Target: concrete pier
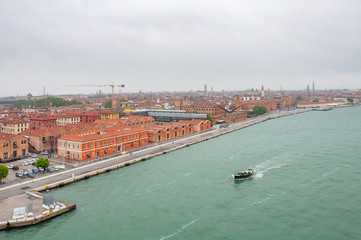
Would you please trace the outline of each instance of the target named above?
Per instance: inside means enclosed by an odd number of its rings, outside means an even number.
[[[27,192],[27,193],[4,199],[0,199],[0,230],[22,227],[36,224],[57,216],[76,208],[76,205],[62,200],[57,200],[56,205],[51,208],[43,208],[43,194],[35,191]],[[21,215],[14,216],[13,208],[25,207],[25,213]],[[29,205],[31,205],[31,209],[29,209]]]

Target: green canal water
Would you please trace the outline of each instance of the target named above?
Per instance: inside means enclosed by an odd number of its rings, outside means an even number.
[[[311,112],[268,121],[213,139],[128,167],[90,178],[53,191],[57,197],[77,204],[76,210],[35,226],[0,232],[1,239],[150,239],[328,239],[361,239],[361,107],[353,107],[324,112]],[[248,168],[251,165],[257,173],[251,178],[243,181],[234,181],[231,176],[234,172]]]

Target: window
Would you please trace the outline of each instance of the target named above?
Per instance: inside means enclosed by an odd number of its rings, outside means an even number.
[[[90,148],[94,147],[93,146],[92,142],[90,145]]]
[[[99,142],[97,142],[97,147],[99,147]]]
[[[103,141],[101,141],[101,146],[103,146]]]
[[[108,141],[106,139],[105,144],[108,144]]]
[[[87,149],[87,144],[85,144],[84,147],[84,149]]]

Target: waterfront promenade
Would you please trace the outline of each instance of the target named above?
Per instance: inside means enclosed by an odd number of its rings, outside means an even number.
[[[110,171],[110,170],[130,165],[143,160],[181,148],[203,141],[246,127],[268,120],[276,118],[305,112],[310,110],[298,109],[294,110],[286,111],[279,111],[270,113],[254,118],[249,119],[231,124],[226,128],[213,128],[209,131],[185,137],[169,142],[149,147],[132,153],[103,160],[50,175],[22,182],[9,185],[2,185],[0,189],[0,209],[4,210],[10,208],[18,206],[12,206],[2,203],[10,203],[9,199],[15,198],[31,190],[40,191],[45,190],[45,184],[50,188],[56,187],[76,181],[81,180],[96,174]],[[0,223],[11,219],[2,219],[4,216],[0,218]]]
[[[284,111],[278,111],[252,118],[247,119],[243,121],[230,124],[229,127],[220,129],[212,129],[206,132],[195,134],[176,140],[147,148],[128,154],[114,157],[64,171],[58,172],[58,173],[22,182],[9,185],[2,185],[0,189],[0,199],[2,199],[22,194],[31,189],[43,188],[46,185],[51,185],[52,183],[64,181],[75,177],[93,173],[97,170],[109,168],[118,165],[124,165],[127,163],[134,163],[134,159],[139,162],[143,158],[148,158],[158,154],[162,154],[164,152],[170,151],[214,137],[216,137],[233,131],[259,123],[267,120],[305,112],[310,111],[306,109],[294,109],[296,110]]]

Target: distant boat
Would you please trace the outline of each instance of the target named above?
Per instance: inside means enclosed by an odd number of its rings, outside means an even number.
[[[312,108],[313,111],[328,111],[334,109],[331,107],[315,107],[317,108]]]
[[[237,180],[247,178],[253,175],[254,173],[254,172],[250,166],[246,171],[239,172],[232,175],[235,180]]]

